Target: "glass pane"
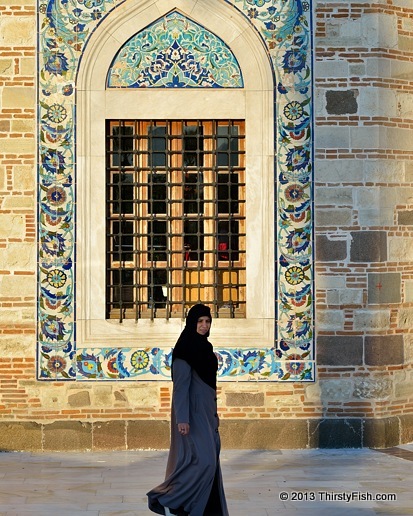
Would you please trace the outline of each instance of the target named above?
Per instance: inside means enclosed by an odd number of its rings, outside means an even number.
[[[218,260],[225,261],[235,261],[239,259],[239,222],[234,220],[230,221],[219,221],[218,224]]]
[[[217,188],[218,204],[218,213],[222,214],[227,213],[238,213],[239,209],[239,203],[237,202],[239,199],[238,174],[233,173],[231,174],[218,174],[218,184]]]
[[[203,214],[204,207],[203,198],[203,172],[197,173],[185,173],[183,178],[184,180],[184,190],[183,194],[184,200],[184,214]]]
[[[113,221],[112,226],[113,250],[114,252],[113,257],[113,261],[119,261],[124,262],[133,260],[133,251],[134,247],[133,243],[134,239],[133,234],[133,221]]]
[[[183,154],[183,167],[199,166],[203,166],[203,155],[201,151],[203,151],[203,140],[202,136],[203,132],[203,128],[200,126],[184,126]]]
[[[113,305],[116,309],[122,306],[122,308],[132,308],[134,299],[134,290],[133,286],[134,282],[134,274],[133,270],[123,269],[112,271],[112,295]]]
[[[121,166],[133,166],[133,126],[112,126],[113,144],[112,165],[116,167]]]
[[[153,261],[167,261],[167,221],[148,221],[148,260]]]
[[[184,220],[184,241],[185,261],[202,261],[204,258],[204,235],[203,237],[204,229],[204,225],[202,220]]]
[[[161,167],[165,168],[166,164],[166,152],[167,148],[166,127],[164,126],[149,126],[148,129],[148,134],[149,138],[148,145],[148,149],[149,153],[148,162],[150,168]]]
[[[167,193],[166,174],[154,174],[149,175],[149,208],[148,210],[150,214],[167,214]]]
[[[113,213],[120,214],[133,214],[133,209],[134,189],[132,182],[133,182],[133,175],[124,173],[120,174],[114,174],[112,179],[114,184],[112,188],[113,188],[113,200],[118,201],[112,204],[113,208]]]
[[[238,166],[239,161],[237,153],[239,149],[238,142],[238,126],[225,126],[219,125],[217,128],[218,139],[217,137],[217,166]]]
[[[150,283],[148,287],[148,294],[149,308],[165,308],[167,299],[167,269],[152,269],[149,273],[150,279]]]

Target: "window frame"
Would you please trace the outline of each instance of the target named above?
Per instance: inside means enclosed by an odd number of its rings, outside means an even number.
[[[78,132],[77,162],[79,170],[77,188],[78,195],[77,214],[77,274],[76,301],[77,339],[83,346],[103,347],[116,345],[163,345],[167,347],[174,343],[184,321],[178,319],[116,323],[105,319],[105,253],[101,246],[105,241],[105,119],[150,118],[182,119],[182,106],[185,106],[185,119],[245,119],[246,151],[246,203],[247,207],[246,248],[246,290],[247,308],[246,319],[214,320],[214,345],[247,347],[256,344],[258,348],[274,346],[275,314],[274,189],[275,185],[274,132],[274,103],[273,76],[265,46],[253,28],[246,23],[241,14],[235,16],[231,9],[223,24],[222,13],[195,9],[187,15],[215,33],[230,46],[240,65],[244,79],[244,89],[165,89],[105,90],[106,76],[113,57],[126,40],[163,14],[158,8],[144,12],[126,6],[120,9],[114,30],[108,30],[109,20],[104,20],[91,43],[85,51],[78,78],[78,96],[77,100]],[[166,5],[164,14],[172,7]],[[245,52],[246,47],[252,50],[250,54]],[[228,335],[233,337],[228,343]]]

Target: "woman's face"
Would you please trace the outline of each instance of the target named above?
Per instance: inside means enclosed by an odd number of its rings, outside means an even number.
[[[197,324],[197,333],[202,334],[200,335],[205,335],[209,332],[211,325],[211,321],[209,317],[207,316],[203,316],[198,319]]]

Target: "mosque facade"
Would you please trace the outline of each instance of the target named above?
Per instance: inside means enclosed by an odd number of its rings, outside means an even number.
[[[170,375],[171,352],[191,306],[199,301],[212,307],[211,341],[218,358],[218,399],[223,445],[229,448],[389,447],[413,441],[413,7],[410,0],[131,0],[10,0],[1,6],[0,101],[0,450],[80,450],[168,448],[172,385]]]

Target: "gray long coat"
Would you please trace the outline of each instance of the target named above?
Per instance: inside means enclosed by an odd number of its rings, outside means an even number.
[[[219,422],[217,412],[216,394],[215,390],[201,380],[197,373],[193,370],[187,362],[181,359],[175,359],[173,363],[173,377],[174,381],[172,407],[171,432],[171,445],[167,464],[165,481],[148,493],[148,503],[151,510],[158,514],[164,514],[163,507],[168,507],[172,510],[180,510],[178,514],[185,514],[184,510],[192,516],[229,516],[223,486],[219,459],[220,449],[220,437],[218,431]],[[178,433],[177,423],[190,422],[190,431],[188,435],[183,436]]]

